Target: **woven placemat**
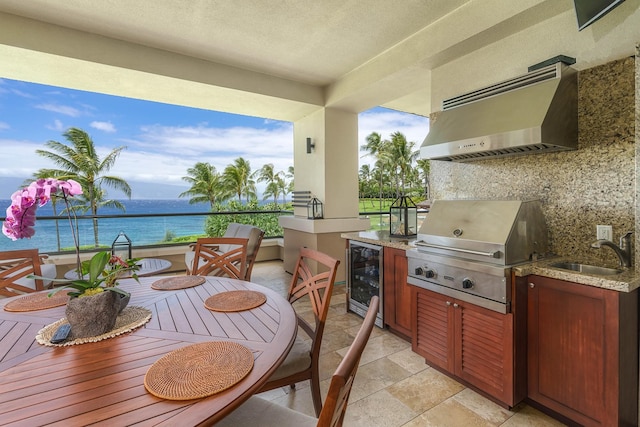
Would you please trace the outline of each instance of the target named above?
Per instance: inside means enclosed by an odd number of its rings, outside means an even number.
[[[205,278],[200,276],[181,276],[177,277],[171,277],[163,279],[158,280],[152,283],[151,288],[158,290],[175,290],[188,288],[192,287],[197,286],[205,282]]]
[[[30,293],[11,301],[4,306],[4,311],[15,312],[23,312],[41,310],[61,306],[67,303],[69,298],[67,292],[61,291],[50,297],[48,295],[51,291],[44,291],[46,292]]]
[[[231,342],[218,341],[194,344],[172,351],[154,363],[145,374],[144,384],[148,392],[160,398],[174,400],[188,400],[206,397],[228,389],[243,379],[253,368],[254,358],[252,352],[243,345]]]
[[[38,343],[47,346],[67,346],[92,342],[96,342],[118,336],[131,331],[146,324],[151,318],[152,312],[144,307],[134,306],[129,306],[124,309],[117,318],[115,328],[107,333],[98,336],[74,339],[57,344],[49,342],[61,324],[68,323],[66,317],[60,320],[46,326],[38,332],[36,339]]]
[[[255,308],[265,303],[267,298],[263,293],[255,291],[243,290],[238,290],[234,291],[228,291],[219,293],[210,297],[205,300],[205,307],[212,311],[227,312],[233,312],[247,310]]]

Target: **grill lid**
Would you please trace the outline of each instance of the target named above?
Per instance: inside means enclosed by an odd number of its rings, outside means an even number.
[[[499,200],[437,200],[433,204],[419,231],[416,243],[420,251],[453,256],[501,265],[510,265],[530,261],[536,254],[541,255],[547,253],[547,230],[539,201]]]

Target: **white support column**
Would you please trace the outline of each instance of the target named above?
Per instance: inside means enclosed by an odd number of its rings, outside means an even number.
[[[328,108],[324,108],[294,123],[294,153],[295,187],[296,191],[308,190],[324,204],[324,220],[307,220],[307,208],[299,207],[294,209],[295,217],[282,217],[280,223],[284,229],[284,269],[291,272],[295,265],[300,247],[305,246],[319,250],[341,260],[337,281],[344,280],[345,256],[345,242],[339,235],[345,232],[366,230],[370,226],[369,219],[359,219],[358,188],[358,114]],[[311,138],[314,145],[311,153],[307,153],[307,138]]]

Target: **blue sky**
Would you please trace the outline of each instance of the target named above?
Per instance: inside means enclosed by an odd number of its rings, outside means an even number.
[[[90,134],[100,155],[116,147],[127,146],[109,173],[124,178],[133,186],[133,198],[144,198],[144,193],[150,185],[165,184],[166,190],[157,194],[156,198],[174,198],[186,188],[182,178],[197,161],[209,162],[220,172],[237,157],[245,157],[255,171],[267,163],[273,163],[276,170],[284,171],[293,164],[293,123],[151,102],[30,83],[0,78],[0,183],[4,183],[0,199],[7,198],[15,188],[5,189],[6,183],[21,182],[40,168],[55,167],[50,161],[34,152],[38,149],[47,149],[44,144],[49,140],[66,141],[62,135],[69,127],[79,127]],[[418,147],[428,132],[428,120],[422,117],[379,108],[359,114],[359,145],[364,144],[366,136],[375,130],[387,139],[392,132],[400,131]],[[365,156],[360,164],[373,162]]]

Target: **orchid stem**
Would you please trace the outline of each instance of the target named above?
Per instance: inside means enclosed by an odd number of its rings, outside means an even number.
[[[79,241],[79,233],[77,216],[75,210],[71,208],[66,194],[63,189],[62,192],[67,211],[67,215],[69,222],[71,230],[75,248],[76,256],[76,266],[78,278],[80,280],[83,278],[82,273],[82,269],[80,256]],[[72,221],[71,215],[73,215],[73,219]]]

